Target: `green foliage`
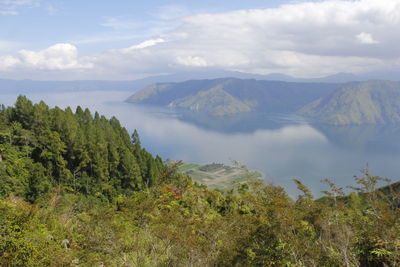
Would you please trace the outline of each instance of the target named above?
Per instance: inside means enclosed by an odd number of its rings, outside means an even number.
[[[3,107],[0,111],[0,123],[1,127],[0,136],[0,196],[5,196],[11,192],[30,201],[34,201],[52,188],[60,186],[65,191],[87,194],[96,194],[110,200],[121,194],[130,194],[135,191],[157,184],[159,178],[165,167],[161,159],[153,156],[141,147],[138,133],[135,129],[133,141],[129,135],[116,118],[107,119],[97,113],[93,116],[89,110],[77,107],[75,114],[70,108],[63,110],[57,107],[51,109],[43,102],[34,104],[24,96],[20,96],[17,100],[15,106],[7,108]]]
[[[400,121],[399,112],[400,98],[399,89],[399,82],[378,80],[371,80],[373,81],[356,82],[345,84],[341,88],[310,103],[301,108],[298,113],[305,116],[313,118],[325,123],[339,125],[370,124],[397,123]]]
[[[377,182],[384,180],[365,171],[361,177],[354,177],[358,185],[348,197],[329,180],[325,180],[330,189],[323,199],[314,200],[310,190],[299,181],[294,180],[302,194],[293,201],[281,187],[263,184],[258,180],[238,184],[237,188],[225,193],[192,184],[187,176],[177,172],[179,162],[166,167],[159,157],[154,157],[140,147],[140,142],[132,143],[129,135],[115,118],[108,120],[79,107],[74,114],[70,109],[49,109],[43,102],[35,105],[21,96],[14,108],[1,108],[0,156],[0,266],[400,266],[400,230],[399,183],[376,189]]]
[[[386,200],[361,197],[355,192],[346,203],[339,199],[334,206],[331,202],[319,202],[303,198],[296,201],[291,200],[282,188],[257,182],[240,186],[239,193],[223,193],[179,182],[158,185],[126,196],[120,195],[111,202],[93,195],[64,193],[57,189],[35,204],[31,204],[13,196],[0,201],[0,266],[97,266],[102,264],[106,266],[380,266],[398,266],[400,262],[400,244],[399,209],[392,206]]]

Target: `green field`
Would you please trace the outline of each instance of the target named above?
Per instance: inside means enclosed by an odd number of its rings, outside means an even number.
[[[217,163],[207,164],[202,165],[189,163],[184,163],[179,167],[179,171],[188,175],[192,178],[194,182],[205,185],[211,189],[228,190],[234,187],[234,185],[256,179],[262,179],[262,174],[254,171],[250,171],[243,167],[229,166],[222,164]]]

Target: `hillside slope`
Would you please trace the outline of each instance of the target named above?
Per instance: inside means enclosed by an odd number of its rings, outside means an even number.
[[[320,98],[300,109],[298,113],[304,116],[313,118],[318,121],[336,125],[355,124],[370,124],[393,123],[400,122],[400,83],[389,81],[366,81],[368,82],[350,83],[328,95]]]
[[[249,79],[223,78],[224,79],[204,80],[193,80],[180,83],[163,83],[151,85],[137,92],[126,100],[128,103],[147,104],[169,107],[181,108],[194,111],[199,111],[214,115],[222,116],[254,111],[277,112],[290,113],[313,101],[330,93],[334,90],[340,88],[340,84],[316,83],[295,83],[276,81],[265,81]]]
[[[165,167],[162,160],[159,156],[154,157],[141,146],[138,134],[135,130],[132,139],[126,129],[122,127],[115,117],[108,119],[97,113],[93,114],[87,109],[83,110],[79,105],[74,113],[69,107],[64,110],[57,107],[51,109],[43,102],[34,104],[24,96],[19,96],[14,107],[0,106],[0,198],[12,193],[17,196],[33,201],[49,192],[55,188],[68,192],[91,194],[111,200],[119,195],[128,195],[139,190],[153,186],[157,183]]]

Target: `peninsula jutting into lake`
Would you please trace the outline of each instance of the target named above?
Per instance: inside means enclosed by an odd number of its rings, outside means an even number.
[[[160,1],[0,0],[0,266],[15,267],[24,266],[188,266],[192,267],[225,266],[337,266],[356,267],[400,266],[400,36],[400,0],[336,0]]]

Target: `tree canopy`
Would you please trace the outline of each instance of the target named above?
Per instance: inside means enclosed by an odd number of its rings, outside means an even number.
[[[346,195],[329,180],[324,180],[329,187],[324,198],[315,200],[309,189],[298,180],[294,180],[301,193],[296,199],[290,198],[283,188],[257,181],[236,184],[233,190],[222,192],[191,183],[188,177],[176,171],[178,165],[168,166],[158,156],[154,157],[141,146],[137,130],[131,137],[115,118],[109,119],[78,107],[74,113],[71,109],[50,108],[43,102],[35,104],[21,95],[13,107],[0,107],[0,266],[400,266],[400,182],[377,189],[377,182],[384,179],[365,171],[361,177],[355,177],[359,187],[354,187],[352,193]]]
[[[14,107],[2,107],[0,111],[0,153],[1,165],[0,195],[4,196],[12,192],[29,200],[33,201],[52,187],[59,186],[64,190],[86,194],[96,194],[106,198],[111,199],[121,194],[128,195],[135,191],[157,184],[159,178],[165,167],[160,157],[154,157],[141,146],[136,129],[132,139],[127,131],[114,116],[110,120],[97,113],[93,114],[87,109],[83,110],[79,105],[74,113],[69,107],[64,110],[57,107],[51,109],[43,102],[34,104],[24,96],[19,96]]]

